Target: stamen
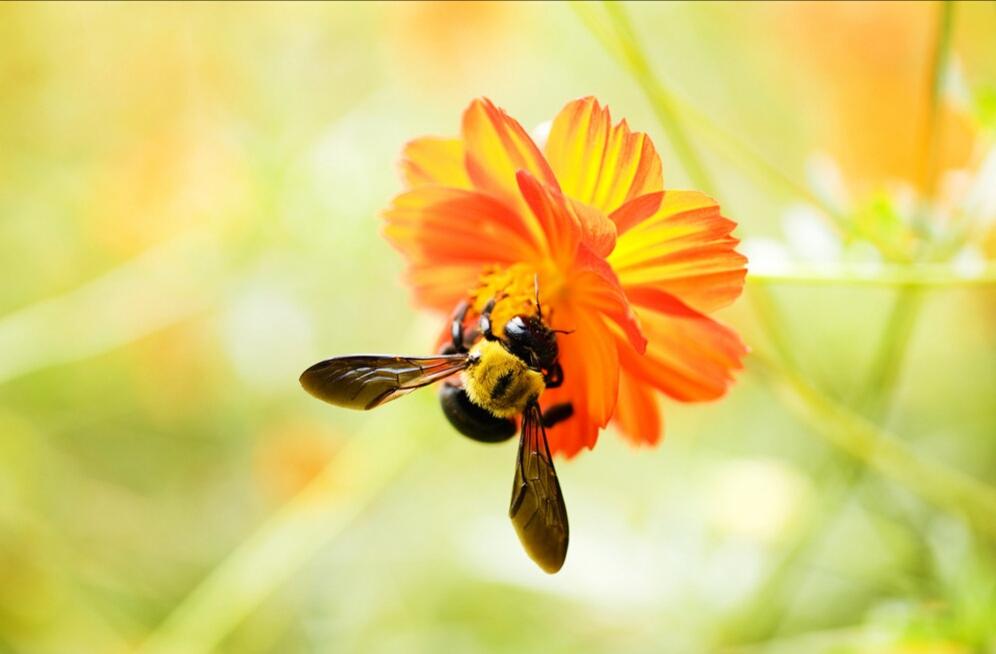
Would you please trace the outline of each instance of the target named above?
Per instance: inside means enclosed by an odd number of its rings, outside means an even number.
[[[471,292],[470,299],[471,313],[479,316],[491,299],[497,299],[491,314],[493,330],[496,334],[500,334],[509,319],[518,314],[532,315],[540,312],[539,275],[534,269],[525,264],[517,264],[507,268],[495,268],[486,271],[481,275],[478,287]]]

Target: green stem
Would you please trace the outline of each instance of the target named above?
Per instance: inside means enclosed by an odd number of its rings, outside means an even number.
[[[823,414],[836,413],[852,435],[865,433],[866,439],[847,438],[848,431],[820,430],[829,442],[853,456],[854,463],[831,473],[837,477],[836,491],[830,494],[823,511],[813,514],[800,538],[781,559],[759,588],[752,603],[756,611],[742,615],[727,625],[723,638],[733,642],[746,636],[750,639],[777,633],[785,615],[785,602],[792,571],[820,541],[824,530],[818,529],[820,522],[830,522],[870,467],[899,480],[926,499],[955,512],[970,504],[980,508],[972,522],[993,538],[996,531],[991,527],[996,509],[996,491],[981,484],[974,490],[967,490],[977,483],[945,468],[928,465],[905,450],[900,444],[870,430],[875,425],[855,415],[840,414],[845,411],[807,385],[795,366],[789,366],[787,376],[797,395],[806,401],[807,411]],[[916,284],[901,283],[877,350],[879,355],[871,367],[867,381],[859,395],[862,408],[868,419],[877,422],[887,419],[896,391],[900,370],[924,297],[923,289]],[[932,62],[924,154],[925,188],[930,192],[933,188],[940,131],[937,112],[949,54],[953,7],[947,3],[941,3]],[[785,346],[778,343],[785,338],[772,318],[774,309],[767,309],[767,314],[760,314],[779,353]],[[948,482],[965,493],[948,493],[944,486]],[[900,266],[900,273],[921,270],[919,266]],[[916,470],[935,469],[926,477],[918,477]]]
[[[209,228],[195,228],[152,248],[101,276],[61,295],[45,299],[0,317],[0,384],[47,367],[89,358],[117,348],[205,310],[218,300],[235,267],[233,260],[218,247],[218,235]],[[73,338],[66,338],[65,325],[74,325]],[[155,297],[157,302],[147,302],[148,297]]]
[[[907,486],[923,498],[953,513],[964,513],[980,532],[996,541],[996,489],[936,463],[920,459],[875,424],[840,405],[806,382],[796,367],[775,299],[764,282],[776,277],[752,274],[750,296],[758,315],[783,365],[764,364],[768,377],[774,379],[780,395],[789,406],[806,417],[825,440],[861,464],[850,467],[831,503],[836,506],[860,478],[862,469],[872,469]],[[764,181],[773,181],[827,211],[839,229],[845,229],[844,219],[834,208],[793,180],[689,106],[676,101],[652,73],[622,5],[605,4],[617,37],[614,42],[592,17],[590,6],[574,4],[575,11],[606,48],[625,65],[651,102],[660,121],[696,183],[707,190],[711,189],[710,179],[680,126],[679,117],[689,118]],[[884,283],[900,287],[900,293],[883,333],[883,354],[875,363],[870,379],[875,400],[869,411],[878,414],[887,410],[922,297],[918,286],[957,284],[992,284],[996,276],[966,279],[948,273],[941,279],[921,274],[921,268],[904,267]],[[944,69],[951,25],[951,9],[947,5],[941,11],[941,27],[935,53],[934,96],[930,117],[930,162],[936,159],[936,108]],[[789,568],[813,545],[815,532],[796,544],[756,595],[769,607],[772,597],[781,597]],[[781,611],[765,608],[761,630],[776,628],[781,620]],[[841,279],[817,275],[802,281],[837,282]]]
[[[764,279],[756,279],[748,287],[747,292],[755,312],[761,322],[761,326],[770,341],[782,363],[793,370],[798,370],[797,362],[789,344],[789,340],[783,327],[784,323],[779,307],[771,289]]]
[[[667,134],[676,153],[681,160],[693,183],[707,194],[716,195],[716,187],[676,114],[673,99],[654,73],[641,46],[623,3],[604,0],[604,6],[609,16],[619,44],[619,51],[624,58],[626,64],[648,99],[659,122]]]
[[[697,109],[668,91],[653,73],[638,43],[624,8],[618,3],[604,3],[614,27],[607,30],[595,14],[592,3],[572,1],[570,5],[587,29],[632,76],[649,100],[656,116],[669,135],[678,134],[677,139],[671,136],[677,152],[689,170],[689,174],[699,187],[710,194],[715,192],[711,180],[691,146],[681,149],[689,142],[684,136],[682,122],[695,125],[703,137],[710,139],[714,147],[760,182],[779,187],[784,191],[821,208],[832,220],[835,227],[842,230],[844,220],[837,209],[795,180]]]
[[[244,620],[279,586],[284,583],[320,550],[348,527],[420,452],[426,452],[426,443],[420,443],[408,433],[392,428],[381,414],[373,414],[362,432],[353,436],[322,473],[271,517],[208,575],[172,612],[136,651],[145,654],[205,654],[216,650],[219,643]],[[402,420],[395,412],[390,420]],[[417,420],[413,414],[408,420]]]
[[[923,479],[903,472],[903,466],[916,468],[919,463],[912,453],[892,448],[871,421],[854,428],[859,418],[804,382],[782,329],[777,304],[765,283],[750,287],[755,310],[784,367],[784,374],[796,396],[792,401],[804,400],[806,415],[828,442],[852,457],[845,467],[829,466],[819,476],[824,493],[822,508],[809,515],[799,537],[784,553],[756,590],[750,605],[755,609],[736,616],[721,630],[721,642],[732,643],[757,640],[778,632],[789,606],[783,599],[789,594],[799,564],[808,560],[810,552],[821,542],[825,529],[819,528],[833,520],[869,468],[878,465],[877,470],[901,481],[921,483]],[[896,381],[923,296],[921,289],[904,287],[900,289],[883,333],[879,356],[861,395],[866,417],[877,420],[886,416],[895,394]],[[937,483],[917,492],[923,497],[943,502],[936,490]],[[837,425],[825,425],[826,415],[830,411],[844,416],[836,419]],[[946,479],[955,473],[942,469],[929,478]],[[945,507],[958,509],[955,500],[944,503]],[[879,456],[885,456],[887,460],[880,463]],[[847,437],[847,431],[858,436]]]
[[[887,416],[897,388],[897,384],[905,353],[912,335],[924,297],[923,290],[916,288],[904,287],[898,291],[877,349],[878,356],[872,368],[862,394],[864,412],[870,419],[879,420]]]
[[[828,398],[797,373],[782,367],[756,354],[753,359],[760,372],[771,381],[788,406],[807,419],[821,437],[868,467],[899,482],[925,500],[956,515],[961,515],[971,522],[981,534],[996,542],[996,488],[933,460],[923,459],[912,452],[899,438],[880,428],[870,421]]]
[[[715,148],[757,181],[779,189],[819,208],[831,219],[831,224],[840,234],[847,233],[847,220],[838,207],[833,205],[790,176],[747,144],[722,127],[689,102],[676,98],[674,102],[681,117],[689,124],[695,125],[702,136],[710,141]]]
[[[969,275],[960,274],[947,264],[918,264],[879,264],[864,269],[853,266],[821,267],[798,265],[772,272],[750,270],[747,278],[748,282],[761,283],[782,283],[797,284],[896,287],[909,288],[942,287],[946,288],[961,287],[996,287],[996,265],[988,264],[982,269]]]
[[[784,552],[775,566],[756,590],[749,604],[754,609],[735,616],[718,630],[717,641],[721,646],[757,641],[777,633],[784,617],[789,586],[798,565],[805,560],[823,532],[816,527],[836,514],[866,470],[873,470],[884,477],[894,480],[934,506],[965,519],[983,536],[996,544],[996,488],[933,460],[919,457],[900,439],[842,405],[833,401],[806,381],[798,372],[755,351],[751,358],[754,369],[765,377],[784,403],[830,445],[848,455],[854,463],[841,471],[833,467],[836,483],[825,481],[821,486],[826,491],[823,510],[812,513],[801,531],[803,537]]]
[[[946,82],[946,77],[950,59],[951,41],[955,7],[954,3],[949,1],[941,1],[937,9],[937,25],[931,62],[926,125],[924,131],[924,150],[922,158],[922,178],[926,196],[931,197],[935,189],[939,160],[939,150],[943,135],[942,123],[939,119],[939,112],[943,87]]]

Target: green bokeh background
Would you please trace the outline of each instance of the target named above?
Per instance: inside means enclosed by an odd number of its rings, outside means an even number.
[[[429,390],[365,415],[314,402],[297,385],[298,372],[321,357],[357,351],[428,352],[444,318],[416,311],[401,281],[402,261],[379,235],[378,212],[401,187],[396,164],[403,142],[422,134],[456,134],[460,112],[473,97],[487,95],[531,129],[575,97],[592,94],[656,140],[671,189],[692,185],[640,87],[566,4],[11,4],[0,6],[0,325],[0,652],[443,652],[996,652],[996,545],[979,520],[996,523],[996,504],[973,519],[954,502],[942,506],[818,436],[824,425],[788,407],[752,358],[726,399],[700,406],[664,401],[667,439],[657,448],[631,448],[607,430],[593,451],[557,464],[571,517],[572,548],[562,573],[546,577],[523,554],[506,517],[515,445],[482,446],[453,435]],[[633,4],[627,9],[653,68],[671,91],[804,187],[814,152],[834,158],[855,196],[886,188],[912,171],[909,154],[924,119],[936,6],[929,4],[714,4]],[[996,476],[996,292],[992,285],[930,287],[919,296],[893,389],[867,387],[898,290],[890,285],[840,283],[767,285],[780,308],[784,339],[805,380],[837,402],[859,408],[868,395],[893,397],[877,421],[921,459],[989,485]],[[996,10],[990,2],[959,4],[950,44],[968,104],[944,132],[952,166],[970,166],[976,150],[990,143],[996,80]],[[714,191],[742,238],[781,238],[783,218],[799,197],[711,145],[693,123],[687,129],[717,184]],[[722,315],[758,352],[771,351],[748,293]]]

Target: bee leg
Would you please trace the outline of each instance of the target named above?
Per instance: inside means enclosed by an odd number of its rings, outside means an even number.
[[[464,328],[463,324],[469,309],[470,305],[467,300],[463,300],[456,308],[451,326],[452,353],[464,353],[468,351],[466,346]]]
[[[492,298],[486,305],[483,310],[480,317],[479,331],[485,339],[490,341],[497,340],[492,330],[491,314],[498,298]]]
[[[558,361],[554,366],[549,373],[544,379],[545,386],[549,389],[561,387],[563,380],[563,371],[561,366]]]
[[[543,413],[542,420],[544,428],[550,428],[569,418],[573,415],[573,405],[569,402],[552,405]]]

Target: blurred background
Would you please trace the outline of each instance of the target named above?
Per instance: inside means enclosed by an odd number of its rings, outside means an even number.
[[[0,338],[0,652],[777,652],[996,653],[996,280],[990,261],[996,257],[996,5],[988,3],[421,4],[4,4],[0,8]],[[530,128],[550,118],[570,99],[591,93],[658,143],[668,188],[697,186],[658,118],[668,100],[752,260],[745,296],[720,317],[740,330],[755,353],[727,398],[704,406],[665,402],[667,436],[659,448],[634,449],[606,431],[595,450],[557,464],[571,517],[572,547],[564,571],[548,578],[525,557],[506,518],[516,445],[483,446],[454,435],[428,390],[367,415],[334,409],[309,398],[296,383],[300,370],[327,356],[358,351],[428,353],[443,318],[415,311],[400,280],[402,261],[379,235],[378,212],[401,187],[396,163],[404,141],[425,134],[454,135],[467,102],[485,94]]]

